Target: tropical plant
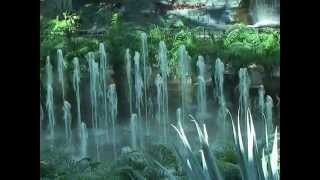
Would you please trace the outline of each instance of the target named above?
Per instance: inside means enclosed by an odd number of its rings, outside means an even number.
[[[248,110],[246,118],[246,128],[247,132],[246,137],[247,137],[246,141],[243,140],[243,136],[241,132],[242,127],[240,127],[240,117],[238,112],[237,124],[237,128],[234,123],[232,119],[232,125],[235,145],[237,152],[242,178],[244,180],[279,180],[279,161],[278,157],[279,157],[278,153],[277,128],[274,136],[273,146],[271,154],[267,156],[264,149],[262,151],[262,155],[258,147],[252,117],[250,110]]]
[[[257,144],[255,132],[251,114],[248,109],[246,122],[247,126],[247,141],[244,141],[241,132],[239,113],[238,114],[238,125],[236,128],[232,119],[232,125],[235,145],[239,164],[241,172],[242,180],[279,180],[279,162],[277,134],[277,128],[275,132],[271,155],[266,155],[264,148],[262,151],[262,156]],[[196,120],[191,116],[190,116],[195,124],[198,134],[201,147],[200,151],[201,159],[201,164],[192,151],[192,150],[180,121],[178,121],[178,127],[172,125],[179,137],[183,145],[183,149],[175,145],[178,158],[184,170],[187,174],[188,179],[215,180],[221,180],[222,178],[216,158],[210,151],[208,140],[208,137],[205,124],[203,124],[203,131],[200,127]],[[229,113],[231,117],[230,111]]]
[[[209,147],[207,130],[205,124],[203,124],[203,131],[200,127],[196,120],[191,116],[190,116],[195,124],[198,133],[199,139],[201,146],[200,152],[201,158],[201,162],[199,162],[192,150],[180,121],[178,121],[178,127],[172,125],[172,126],[178,134],[181,141],[182,141],[183,147],[182,149],[177,146],[175,146],[177,154],[183,168],[187,174],[188,179],[191,180],[197,179],[202,180],[223,180],[222,176],[217,164],[216,159]]]

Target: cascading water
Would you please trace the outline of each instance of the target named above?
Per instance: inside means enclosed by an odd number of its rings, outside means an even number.
[[[125,58],[126,67],[126,71],[128,87],[129,88],[128,90],[129,100],[130,116],[133,112],[132,101],[132,82],[131,71],[132,73],[131,66],[131,59],[130,50],[128,49],[126,49]]]
[[[205,73],[205,68],[204,59],[202,56],[198,56],[197,66],[199,71],[198,78],[198,86],[197,95],[197,99],[199,110],[199,119],[202,121],[204,121],[204,115],[208,114],[207,113],[206,90],[206,82],[204,77]]]
[[[226,115],[227,109],[224,94],[224,90],[223,86],[224,82],[224,65],[222,61],[218,58],[217,58],[215,63],[214,70],[214,81],[215,87],[214,91],[215,97],[218,101],[219,108],[218,110],[218,114],[217,118],[219,123],[223,124],[223,126],[224,136],[226,133]]]
[[[141,35],[141,57],[143,64],[143,74],[144,98],[145,117],[145,125],[147,133],[148,135],[149,133],[149,122],[150,124],[148,117],[148,105],[147,107],[148,101],[148,92],[147,90],[149,86],[148,81],[148,69],[149,71],[148,64],[148,50],[147,37],[146,33],[142,32]]]
[[[182,109],[181,107],[182,115],[182,125],[184,122],[184,116],[186,115],[187,93],[188,75],[188,71],[187,60],[188,56],[184,45],[183,45],[181,46],[180,46],[178,51],[179,55],[179,65],[180,85],[181,99],[181,103]]]
[[[76,96],[77,112],[77,126],[80,130],[81,124],[81,117],[80,100],[80,71],[79,60],[78,58],[74,58],[73,61],[73,68],[74,66],[73,73],[73,79],[72,77],[73,89],[74,91]]]
[[[252,12],[251,10],[253,20],[256,27],[257,26],[266,25],[270,25],[279,24],[280,22],[279,14],[278,10],[279,0],[256,0],[252,8]]]
[[[137,135],[136,133],[140,131],[138,131],[137,120],[137,114],[132,114],[130,119],[130,123],[131,137],[131,145],[134,150],[136,150],[138,146],[137,145]]]
[[[48,121],[49,138],[53,140],[55,135],[55,120],[54,105],[54,101],[52,83],[53,83],[52,78],[52,64],[51,66],[49,55],[46,60],[46,72],[47,76],[46,83],[46,106],[48,119],[49,123]]]
[[[58,64],[57,62],[58,76],[58,82],[59,82],[61,86],[62,98],[63,102],[65,99],[65,95],[64,90],[65,92],[64,85],[64,66],[65,68],[63,54],[61,49],[58,49],[57,52],[57,58]]]
[[[106,130],[107,138],[108,136],[108,114],[107,99],[106,95],[107,91],[107,72],[106,70],[108,66],[107,57],[105,50],[105,47],[103,43],[100,43],[99,46],[99,54],[100,58],[99,67],[99,74],[101,91],[99,94],[101,98],[102,102],[102,113],[100,113],[100,119],[99,117],[100,125],[100,126],[104,125],[104,127]]]
[[[86,125],[84,122],[82,122],[80,128],[80,159],[84,158],[88,156],[87,151],[88,137],[88,133]]]
[[[71,106],[69,102],[68,101],[64,101],[63,110],[63,115],[65,130],[65,138],[68,146],[70,146],[72,142],[72,136],[71,123],[72,119],[71,114]]]
[[[110,84],[108,89],[107,96],[109,104],[108,103],[110,118],[111,118],[112,126],[112,139],[113,149],[114,157],[116,157],[116,131],[115,122],[117,118],[118,108],[117,110],[118,98],[117,100],[116,85],[114,84]]]

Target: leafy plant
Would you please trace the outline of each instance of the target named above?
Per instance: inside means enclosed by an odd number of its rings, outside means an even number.
[[[277,142],[277,128],[275,132],[272,151],[270,156],[266,155],[264,149],[262,151],[262,156],[261,154],[256,141],[256,137],[251,114],[248,109],[246,122],[247,126],[247,141],[244,141],[243,136],[241,133],[239,114],[238,115],[238,127],[235,126],[232,119],[232,122],[234,141],[242,178],[242,180],[279,180],[279,159]],[[201,147],[200,151],[201,159],[200,163],[193,152],[183,129],[180,121],[178,121],[178,127],[172,125],[176,131],[183,145],[183,147],[176,146],[177,155],[183,168],[187,174],[188,179],[202,179],[206,180],[213,179],[222,179],[219,168],[223,167],[216,159],[210,151],[209,146],[207,133],[205,124],[203,124],[203,131],[200,127],[196,120],[191,116],[195,124],[198,134]]]
[[[40,45],[40,51],[41,57],[44,57],[48,55],[53,55],[57,49],[64,49],[70,42],[71,37],[75,33],[78,28],[79,24],[78,23],[79,18],[80,17],[75,14],[63,13],[63,17],[62,19],[58,16],[54,19],[47,21],[45,21],[42,25],[40,40],[41,40]]]
[[[129,48],[130,49],[137,50],[139,49],[140,41],[137,31],[131,26],[122,23],[121,16],[121,14],[115,13],[112,17],[111,26],[110,30],[106,34],[105,38],[107,46],[106,47],[107,51],[111,53],[107,54],[109,55],[110,63],[113,64],[115,69],[120,69],[123,67],[124,63],[123,54],[125,53],[125,49]]]
[[[191,147],[185,134],[182,126],[180,121],[178,121],[178,127],[172,125],[178,134],[180,139],[183,144],[183,148],[176,147],[177,155],[184,170],[186,171],[188,179],[193,180],[193,179],[210,180],[210,179],[221,180],[223,179],[220,171],[217,164],[216,159],[212,152],[210,151],[207,132],[205,124],[203,124],[203,131],[200,127],[195,119],[191,115],[192,120],[196,126],[201,146],[200,152],[201,158],[201,162],[197,159],[193,152],[192,153]]]
[[[240,66],[247,65],[251,63],[255,63],[259,64],[259,63],[265,66],[272,66],[276,64],[279,60],[280,40],[280,36],[278,32],[270,28],[266,28],[259,31],[258,29],[251,27],[246,26],[242,24],[239,24],[229,30],[225,33],[223,42],[223,46],[225,50],[225,55],[231,59],[234,65],[238,67]]]
[[[251,113],[249,109],[245,120],[247,125],[246,127],[247,133],[246,137],[248,138],[244,142],[243,136],[241,132],[240,122],[239,113],[238,114],[237,122],[237,126],[235,126],[233,120],[232,121],[233,132],[234,138],[234,142],[237,152],[240,168],[241,170],[242,180],[279,180],[279,165],[277,141],[277,128],[275,132],[275,136],[273,144],[273,148],[270,157],[266,156],[264,149],[262,151],[262,156],[260,149],[258,149],[257,141]]]

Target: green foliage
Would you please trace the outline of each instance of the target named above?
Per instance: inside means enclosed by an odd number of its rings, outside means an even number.
[[[63,18],[59,18],[59,16],[58,16],[54,19],[48,20],[44,20],[41,27],[40,32],[40,53],[41,57],[44,57],[48,55],[53,55],[56,51],[58,49],[63,49],[67,46],[68,42],[73,33],[74,34],[78,28],[78,22],[79,18],[80,17],[75,14],[73,14],[63,13]]]
[[[271,66],[275,64],[279,60],[280,42],[280,36],[278,32],[270,28],[266,28],[259,31],[258,29],[241,24],[234,27],[225,33],[223,42],[223,46],[225,50],[225,55],[234,61],[232,63],[236,66],[240,66],[247,65],[253,63],[262,64],[266,66]]]
[[[157,144],[159,145],[155,145],[151,146],[149,150],[148,151],[149,155],[157,161],[166,167],[172,167],[176,169],[177,171],[178,167],[178,162],[175,155],[174,150],[171,149],[166,146],[165,146],[161,144]]]
[[[121,14],[115,12],[112,16],[111,27],[107,33],[105,37],[108,52],[110,52],[108,55],[111,64],[113,64],[115,69],[121,69],[124,63],[124,53],[126,48],[128,48],[132,49],[132,52],[139,49],[140,45],[140,40],[137,31],[131,26],[124,24],[121,19]]]
[[[71,39],[68,45],[68,47],[66,47],[65,58],[68,62],[71,62],[74,57],[78,57],[80,59],[84,59],[88,52],[94,51],[98,51],[97,50],[99,46],[99,42],[98,40],[94,38],[79,37],[75,37]]]
[[[230,146],[225,146],[220,150],[222,151],[216,151],[214,152],[216,157],[217,157],[218,160],[231,163],[236,164],[237,164],[237,155],[235,150],[232,146],[228,145]]]
[[[168,29],[167,27],[153,26],[149,29],[149,43],[151,58],[155,57],[154,58],[151,62],[156,63],[154,64],[158,63],[158,47],[160,41],[164,41],[166,44],[168,51],[168,53],[169,73],[174,76],[177,75],[178,61],[178,50],[181,45],[185,45],[187,49],[187,50],[192,48],[193,47],[194,39],[195,39],[194,32],[193,30],[188,28],[184,26],[182,20],[181,22],[177,23],[179,28],[177,29]]]
[[[111,24],[112,28],[117,28],[118,27],[120,23],[119,20],[120,18],[118,13],[114,13],[112,16],[111,20]]]

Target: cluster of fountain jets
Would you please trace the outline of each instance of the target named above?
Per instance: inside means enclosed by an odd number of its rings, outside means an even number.
[[[57,51],[57,60],[58,82],[61,87],[63,103],[63,115],[65,134],[65,141],[69,147],[75,144],[71,139],[73,132],[80,140],[77,147],[78,158],[88,157],[88,143],[89,137],[93,137],[92,139],[96,145],[96,154],[98,161],[100,158],[100,144],[104,141],[112,142],[113,154],[115,158],[117,156],[116,145],[116,125],[118,109],[118,101],[115,83],[107,85],[107,75],[108,61],[104,45],[102,42],[99,47],[99,62],[95,61],[94,53],[89,52],[87,56],[87,61],[89,66],[90,86],[91,122],[91,127],[93,135],[89,136],[87,123],[82,119],[80,108],[80,82],[81,84],[79,58],[73,58],[73,66],[72,85],[76,100],[76,126],[72,131],[71,126],[71,104],[65,99],[64,88],[64,61],[61,49]],[[161,41],[159,45],[158,57],[159,63],[159,72],[156,76],[154,81],[156,89],[156,122],[150,122],[153,102],[149,90],[150,86],[151,69],[148,63],[148,54],[147,35],[141,32],[141,54],[136,51],[133,57],[133,62],[129,48],[125,52],[125,56],[128,91],[128,99],[131,117],[130,118],[130,125],[131,147],[134,149],[144,149],[145,143],[145,136],[138,132],[146,132],[146,136],[150,135],[150,124],[156,124],[161,133],[161,142],[166,144],[168,140],[169,113],[168,102],[168,66],[167,51],[165,42]],[[181,108],[177,108],[177,124],[185,124],[188,113],[187,106],[188,87],[191,82],[190,69],[188,65],[189,56],[184,45],[179,48],[179,71],[181,104]],[[220,127],[226,131],[227,115],[230,113],[226,105],[223,86],[224,82],[224,63],[218,58],[215,63],[214,68],[214,95],[217,100],[218,106],[218,114],[216,120]],[[56,125],[56,117],[54,109],[53,80],[53,74],[52,67],[49,56],[46,61],[46,113],[48,122],[47,135],[53,146],[55,137]],[[198,118],[200,123],[205,124],[203,117],[207,112],[207,97],[205,75],[205,65],[203,56],[199,56],[197,63],[198,70],[197,85],[197,92]],[[272,114],[273,102],[270,96],[265,96],[265,92],[262,85],[259,90],[258,104],[259,116],[264,120],[266,137],[265,140],[268,146],[269,136],[274,130],[272,122]],[[240,119],[248,119],[249,97],[250,79],[246,68],[239,69],[239,108],[238,115]],[[243,126],[249,129],[249,124],[245,120],[240,122]],[[100,132],[103,131],[103,136],[93,133]]]

